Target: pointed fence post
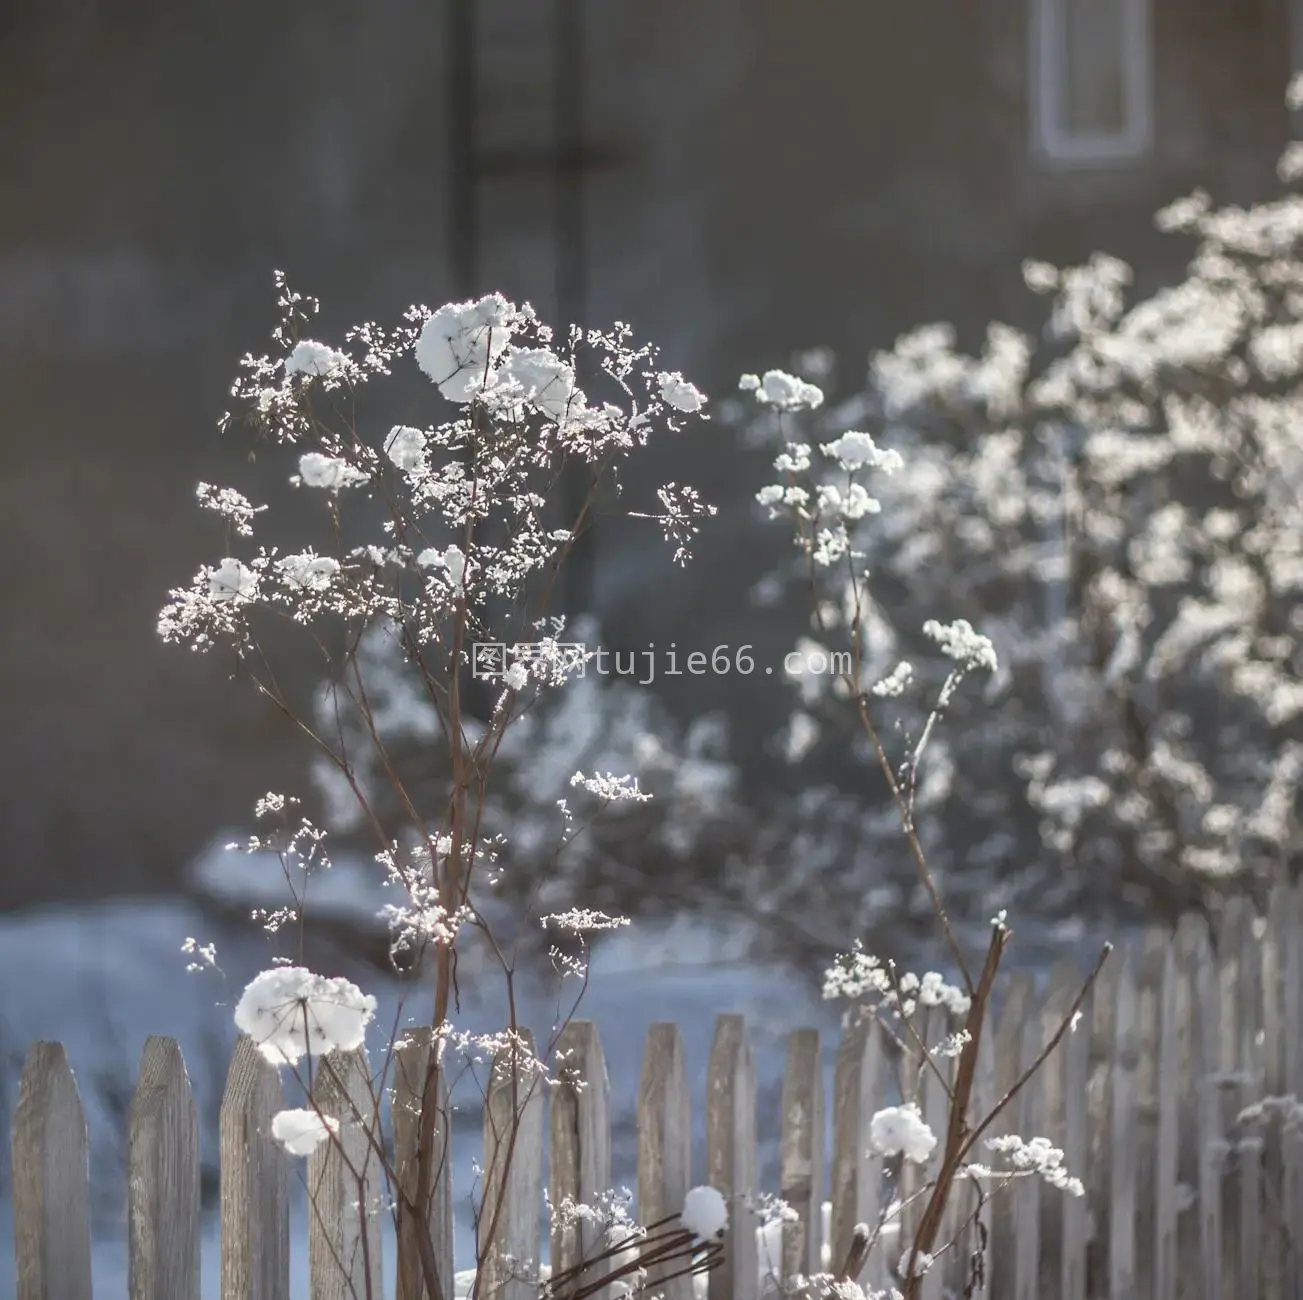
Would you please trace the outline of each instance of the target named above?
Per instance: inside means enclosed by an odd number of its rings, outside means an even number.
[[[11,1132],[12,1188],[17,1300],[91,1300],[91,1242],[89,1218],[87,1129],[78,1091],[62,1045],[56,1042],[35,1042],[26,1054]]]
[[[1135,981],[1135,962],[1131,951],[1122,951],[1110,959],[1117,962],[1113,1025],[1113,1061],[1110,1080],[1111,1101],[1108,1134],[1111,1145],[1108,1182],[1104,1189],[1108,1199],[1107,1278],[1109,1296],[1130,1296],[1136,1294],[1137,1154],[1136,1138],[1136,1078],[1142,1048],[1138,1039],[1138,998]]]
[[[1107,1295],[1108,1264],[1110,1245],[1109,1191],[1112,1178],[1112,1153],[1111,1115],[1113,1098],[1114,1055],[1117,1050],[1116,1017],[1119,972],[1125,955],[1116,949],[1104,963],[1090,996],[1087,1072],[1084,1100],[1086,1123],[1087,1167],[1085,1215],[1087,1220],[1086,1281],[1088,1295]]]
[[[1136,1296],[1152,1297],[1156,1291],[1156,1243],[1159,1191],[1158,1170],[1161,1076],[1160,1049],[1163,975],[1169,936],[1165,931],[1156,928],[1149,931],[1140,945],[1136,967],[1136,1041],[1139,1049],[1135,1079],[1134,1127],[1129,1139],[1133,1147],[1137,1173],[1137,1192],[1134,1222],[1135,1228]]]
[[[882,1213],[881,1162],[870,1154],[869,1132],[872,1115],[883,1105],[890,1073],[884,1030],[870,1014],[845,1030],[835,1062],[831,1187],[830,1266],[835,1275],[848,1258],[856,1225],[863,1222],[875,1233]],[[857,1280],[867,1292],[886,1287],[886,1263],[880,1243],[873,1249]]]
[[[644,1228],[680,1212],[691,1185],[691,1114],[682,1039],[677,1025],[665,1022],[652,1023],[647,1037],[637,1098],[637,1218]],[[686,1275],[663,1281],[664,1275],[682,1269],[682,1264],[655,1266],[648,1270],[647,1294],[664,1293],[666,1300],[693,1300],[692,1278]]]
[[[1089,992],[1080,1009],[1081,1020],[1067,1032],[1045,1064],[1054,1087],[1054,1120],[1050,1139],[1064,1151],[1064,1161],[1070,1175],[1089,1185],[1092,1172],[1089,1165],[1090,1150],[1087,1134],[1087,1104],[1093,1008]],[[1061,1300],[1086,1300],[1086,1263],[1088,1220],[1088,1198],[1052,1192],[1048,1200],[1049,1220],[1054,1223],[1058,1250],[1057,1287]],[[1058,1030],[1080,992],[1084,976],[1075,962],[1057,962],[1051,973],[1051,987],[1048,1001],[1053,1009],[1053,1022],[1044,1026],[1050,1035]]]
[[[1222,1212],[1223,1176],[1228,1148],[1224,1137],[1217,1077],[1220,1057],[1220,1016],[1215,987],[1216,977],[1208,928],[1202,916],[1193,914],[1181,920],[1176,939],[1178,956],[1188,981],[1192,1007],[1190,1069],[1194,1084],[1195,1111],[1193,1129],[1197,1186],[1197,1257],[1202,1270],[1202,1300],[1223,1300],[1223,1223]]]
[[[1041,1300],[1040,1273],[1042,1255],[1041,1240],[1041,1206],[1042,1182],[1037,1176],[1016,1178],[1011,1189],[1014,1206],[1015,1245],[1014,1252],[1014,1287],[1011,1300]],[[1044,1080],[1042,1072],[1030,1076],[1011,1105],[1018,1117],[1016,1132],[1025,1139],[1044,1133]],[[1041,1017],[1034,1014],[1027,1017],[1017,1038],[1018,1078],[1030,1071],[1043,1045]]]
[[[972,1294],[990,1294],[991,1230],[993,1215],[989,1184],[976,1185],[970,1179],[962,1185],[960,1194],[966,1222],[970,1222],[965,1241],[965,1260],[960,1295],[971,1289]],[[985,1120],[999,1100],[997,1085],[996,1032],[993,1009],[988,1002],[981,1032],[969,1121],[972,1126]],[[970,1162],[990,1163],[980,1144],[970,1155]]]
[[[953,1078],[953,1058],[938,1054],[937,1050],[951,1033],[951,1014],[944,1005],[933,1005],[915,1017],[932,1065],[923,1064],[920,1083],[922,1116],[938,1141],[925,1166],[907,1166],[926,1182],[933,1182],[940,1172],[948,1123],[951,1085]],[[941,1300],[946,1286],[948,1269],[954,1261],[950,1251],[946,1251],[924,1274],[921,1290],[922,1300]],[[956,1227],[954,1198],[952,1196],[943,1210],[940,1232],[931,1249],[935,1255],[949,1242]],[[928,1191],[916,1202],[906,1220],[911,1226],[909,1236],[902,1240],[902,1256],[909,1252],[923,1211],[931,1195]]]
[[[798,1217],[782,1226],[782,1276],[785,1283],[800,1275],[808,1277],[821,1271],[824,1170],[824,1101],[819,1032],[814,1029],[796,1029],[789,1034],[785,1072],[782,1086],[780,1148],[780,1196]]]
[[[549,1098],[550,1149],[549,1154],[549,1196],[555,1212],[567,1200],[594,1207],[610,1187],[610,1114],[607,1069],[595,1025],[587,1021],[571,1021],[561,1032],[555,1049],[557,1082]],[[606,1245],[600,1224],[585,1219],[566,1228],[554,1223],[551,1236],[551,1258],[553,1271],[562,1272],[603,1252]]]
[[[995,1091],[998,1100],[1008,1096],[1021,1077],[1022,1041],[1027,1021],[1034,1015],[1034,986],[1029,974],[1017,973],[1008,981],[995,1029]],[[1017,1200],[1020,1189],[1016,1181],[1011,1187],[994,1190],[990,1210],[991,1232],[989,1246],[990,1274],[987,1285],[992,1295],[1012,1295],[1016,1284],[1017,1220]],[[993,1122],[988,1132],[988,1139],[1024,1132],[1019,1121],[1021,1097],[1015,1095]],[[1004,1168],[1005,1162],[992,1158],[985,1147],[974,1156],[977,1161]]]
[[[196,1111],[181,1051],[175,1039],[150,1035],[143,1050],[138,1083],[130,1107],[127,1162],[128,1190],[129,1288],[131,1300],[199,1300],[199,1220],[200,1176]]]
[[[736,1015],[719,1015],[708,1063],[706,1125],[708,1182],[725,1197],[729,1216],[725,1239],[724,1263],[709,1274],[708,1300],[755,1300],[758,1266],[756,1234],[757,1218],[752,1203],[757,1190],[756,1164],[757,1152],[755,1107],[756,1078],[743,1017]]]
[[[444,1300],[451,1300],[454,1276],[451,1167],[448,1147],[450,1116],[446,1074],[441,1057],[431,1061],[431,1052],[442,1052],[442,1040],[436,1043],[429,1025],[407,1032],[394,1052],[394,1080],[391,1104],[395,1152],[395,1170],[399,1187],[397,1210],[397,1300],[431,1300],[422,1266],[422,1235],[426,1238]],[[428,1216],[423,1224],[407,1203],[417,1201],[423,1156],[430,1161]],[[420,1151],[422,1118],[426,1106],[432,1108],[433,1140],[429,1153]]]
[[[284,1108],[283,1088],[277,1070],[264,1058],[248,1035],[240,1035],[233,1053],[221,1104],[219,1121],[221,1300],[289,1300],[289,1214],[286,1154],[270,1134],[274,1115]]]
[[[380,1135],[369,1065],[365,1047],[350,1052],[333,1051],[316,1063],[311,1100],[322,1115],[338,1119],[338,1131],[324,1138],[307,1159],[307,1179],[309,1202],[309,1264],[311,1300],[361,1300],[381,1294],[382,1271],[380,1218],[383,1172],[374,1145]]]
[[[483,1300],[532,1300],[537,1294],[536,1278],[539,1261],[543,1147],[545,1121],[542,1068],[535,1056],[533,1035],[526,1029],[520,1029],[515,1039],[494,1057],[484,1113],[483,1193],[479,1209],[477,1251],[483,1275],[479,1294]]]

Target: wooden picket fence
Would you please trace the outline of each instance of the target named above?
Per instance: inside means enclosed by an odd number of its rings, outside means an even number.
[[[1110,958],[1077,1024],[990,1131],[1049,1137],[1087,1188],[1078,1199],[1029,1177],[981,1202],[970,1183],[953,1199],[947,1229],[958,1241],[925,1276],[928,1300],[972,1292],[1002,1300],[1289,1300],[1303,1295],[1303,1128],[1282,1098],[1303,1095],[1303,891],[1281,888],[1264,918],[1236,902],[1213,929],[1194,916]],[[794,1213],[780,1228],[776,1283],[845,1258],[856,1222],[877,1222],[885,1206],[880,1164],[867,1158],[869,1118],[905,1091],[917,1098],[935,1132],[944,1132],[947,1069],[920,1073],[871,1025],[847,1031],[837,1048],[831,1098],[825,1096],[820,1034],[801,1028],[787,1038],[779,1142],[780,1194]],[[539,1260],[545,1167],[549,1199],[592,1202],[610,1183],[609,1099],[602,1048],[592,1023],[574,1022],[561,1035],[569,1081],[550,1088],[522,1086],[520,1072],[496,1070],[484,1111],[485,1152],[481,1190],[493,1201],[503,1175],[492,1154],[515,1113],[520,1124],[480,1294],[522,1300],[534,1292],[515,1265]],[[86,1126],[73,1076],[61,1045],[42,1041],[28,1053],[12,1132],[13,1196],[20,1300],[89,1300],[91,1295]],[[157,1037],[147,1041],[129,1118],[127,1167],[130,1300],[199,1300],[200,1179],[195,1106],[177,1042]],[[289,1293],[288,1159],[268,1136],[271,1116],[284,1105],[280,1079],[245,1039],[231,1061],[220,1117],[221,1300],[287,1300]],[[389,1204],[365,1126],[378,1125],[369,1065],[362,1051],[336,1056],[317,1074],[316,1097],[324,1112],[342,1117],[340,1145],[324,1144],[306,1162],[315,1204],[307,1232],[311,1300],[381,1296],[382,1205]],[[725,1265],[709,1277],[709,1300],[754,1300],[765,1272],[756,1254],[774,1234],[757,1234],[756,1075],[743,1018],[719,1016],[707,1067],[705,1164],[696,1174],[731,1198]],[[678,1027],[663,1022],[650,1027],[637,1099],[636,1214],[646,1224],[676,1211],[693,1180],[688,1074]],[[983,1115],[1006,1092],[1061,1024],[1084,974],[1065,962],[1039,991],[1028,976],[1012,976],[982,1041],[975,1101]],[[413,1035],[392,1066],[395,1165],[401,1180],[415,1179],[415,1115],[430,1038]],[[430,1230],[442,1278],[453,1278],[451,1177],[439,1179]],[[884,1285],[919,1215],[916,1205],[871,1255],[860,1281]],[[424,1300],[415,1267],[415,1224],[396,1223],[398,1300]],[[947,1015],[931,1009],[917,1024],[929,1044],[958,1027]],[[592,1243],[580,1237],[552,1241],[550,1258],[561,1267]],[[666,1300],[692,1300],[690,1278],[665,1285]],[[917,1189],[932,1171],[906,1167],[904,1193]],[[1272,1098],[1259,1125],[1242,1112]],[[832,1202],[826,1244],[820,1209]]]

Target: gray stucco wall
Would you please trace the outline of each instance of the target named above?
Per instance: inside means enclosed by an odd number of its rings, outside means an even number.
[[[161,4],[53,0],[0,16],[0,380],[6,398],[0,527],[5,556],[4,722],[0,735],[0,908],[39,898],[165,886],[213,831],[243,819],[258,793],[302,784],[290,729],[215,665],[155,643],[153,619],[169,585],[185,581],[218,541],[191,503],[194,482],[247,472],[242,446],[222,447],[214,429],[238,355],[259,345],[271,321],[271,268],[325,299],[330,323],[392,315],[413,299],[435,303],[461,287],[447,256],[448,191],[442,6],[414,1]],[[1026,317],[1016,266],[1028,254],[1066,260],[1105,246],[1161,276],[1180,259],[1148,229],[1152,208],[1195,183],[1244,202],[1266,193],[1286,122],[1278,98],[1286,73],[1284,8],[1254,0],[1158,0],[1157,149],[1146,164],[1073,173],[1047,171],[1028,162],[1026,20],[1020,6],[945,0],[886,8],[853,0],[588,0],[590,133],[627,151],[628,161],[587,181],[589,321],[628,320],[716,396],[744,369],[786,364],[793,349],[832,344],[853,384],[867,349],[924,320]],[[607,536],[602,591],[615,641],[784,644],[791,629],[743,607],[741,592],[781,539],[754,544],[745,504],[753,485],[724,431],[699,437],[687,476],[727,508],[687,574],[644,587],[644,541]],[[538,0],[500,1],[484,19],[482,137],[489,144],[544,144],[551,88]],[[480,190],[483,283],[551,311],[555,302],[550,182],[540,174],[485,180]],[[731,703],[753,721],[743,739],[755,743],[778,704],[714,682],[681,707]],[[652,457],[648,476],[670,477],[669,461]]]

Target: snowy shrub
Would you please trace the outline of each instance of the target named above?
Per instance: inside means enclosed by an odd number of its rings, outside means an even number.
[[[317,759],[318,782],[338,823],[362,829],[394,901],[384,908],[394,963],[433,991],[428,1060],[419,1095],[432,1098],[437,1077],[490,1061],[490,1077],[513,1078],[514,1117],[485,1161],[502,1169],[513,1159],[515,1129],[530,1094],[557,1081],[556,1036],[533,1050],[515,1022],[513,942],[494,933],[504,895],[547,934],[557,972],[578,990],[554,1035],[567,1024],[585,984],[585,936],[622,923],[567,890],[565,855],[609,810],[637,812],[665,792],[676,816],[643,823],[648,850],[690,855],[696,833],[726,822],[732,775],[715,757],[706,723],[663,749],[644,696],[598,693],[580,671],[591,654],[547,609],[557,574],[594,510],[630,498],[628,515],[657,523],[682,564],[707,507],[692,488],[671,482],[644,500],[624,478],[625,465],[653,436],[701,417],[705,396],[683,377],[656,369],[654,348],[633,344],[627,330],[571,332],[565,340],[499,294],[430,311],[413,307],[393,330],[366,323],[349,331],[339,349],[309,335],[318,307],[277,278],[281,316],[274,355],[246,357],[233,392],[264,456],[286,459],[288,484],[317,507],[318,529],[292,554],[255,544],[255,524],[263,511],[234,488],[200,484],[197,500],[226,524],[225,553],[172,593],[157,622],[162,639],[202,652],[232,652],[244,676],[297,727]],[[346,1153],[358,1135],[318,1109],[308,1082],[365,1045],[377,1001],[350,982],[298,966],[274,965],[251,981],[235,1007],[235,1023],[268,1060],[299,1075],[310,1104],[277,1114],[272,1134],[292,1155],[307,1156],[328,1141]],[[286,873],[307,880],[331,869],[326,835],[292,795],[268,794],[254,809],[260,827],[243,848],[273,853]],[[501,1034],[475,1035],[457,1028],[457,954],[473,944],[502,977],[510,1019]],[[433,421],[384,427],[362,400],[366,387],[411,364],[432,383]],[[361,1148],[380,1161],[385,1191],[377,1203],[357,1178],[360,1216],[390,1205],[396,1216],[429,1223],[433,1181],[404,1186],[379,1135]],[[313,713],[299,714],[277,659],[287,629],[318,650],[328,682]],[[697,1271],[714,1265],[719,1244],[702,1243],[675,1219],[654,1241],[660,1257]],[[480,1189],[474,1295],[505,1262],[485,1253],[503,1202]],[[590,488],[577,518],[557,519],[550,489],[563,471],[579,465]],[[640,1275],[640,1251],[621,1238],[601,1257],[616,1291]],[[393,1087],[392,1056],[409,1044],[407,1014],[385,1041],[375,1089]],[[439,1115],[422,1106],[416,1142],[425,1168],[433,1168]],[[418,1251],[422,1283],[431,1296],[452,1295],[430,1251]],[[305,921],[298,906],[261,914],[268,932]],[[187,941],[192,968],[216,967],[213,946]],[[651,774],[647,790],[626,763]],[[563,1276],[543,1286],[568,1295]],[[502,798],[493,770],[503,761]]]
[[[744,855],[754,832],[741,812],[737,768],[728,760],[726,724],[720,715],[699,715],[686,727],[676,724],[652,691],[625,678],[585,673],[538,697],[501,737],[481,805],[481,838],[510,844],[515,871],[494,876],[493,895],[508,910],[529,896],[538,910],[566,909],[577,897],[596,907],[618,910],[626,906],[630,878],[653,882],[639,910],[642,915],[699,892],[699,880],[720,863]],[[410,835],[402,802],[389,784],[388,771],[403,773],[403,789],[424,803],[439,797],[451,775],[451,754],[436,708],[406,661],[393,627],[376,623],[359,640],[354,661],[367,690],[365,712],[333,678],[317,692],[316,726],[335,734],[338,749],[353,756],[347,776],[333,759],[318,758],[311,769],[333,841],[346,843],[371,831],[353,789],[360,788],[375,816],[399,836]],[[590,789],[605,810],[578,836],[557,810],[575,800],[574,773],[635,772],[645,799],[608,798]],[[597,646],[601,637],[593,620],[581,619],[564,634],[565,644]],[[492,719],[465,717],[462,730],[478,740]],[[372,741],[372,728],[383,742],[383,753]]]
[[[1115,914],[1119,901],[1168,914],[1246,889],[1263,902],[1269,885],[1300,870],[1303,674],[1303,196],[1292,193],[1249,209],[1218,207],[1198,193],[1158,213],[1158,226],[1195,246],[1184,282],[1136,299],[1130,267],[1102,254],[1069,269],[1029,263],[1025,281],[1051,305],[1041,338],[993,324],[977,354],[964,353],[949,325],[916,328],[872,360],[866,390],[842,403],[790,402],[779,412],[752,375],[741,382],[762,404],[751,430],[777,447],[777,481],[759,495],[762,514],[797,521],[799,548],[782,580],[819,593],[808,641],[831,651],[856,644],[854,682],[806,674],[794,682],[791,759],[804,776],[773,821],[770,861],[803,863],[805,878],[777,885],[791,896],[818,888],[828,913],[862,932],[911,910],[925,925],[933,910],[882,802],[878,757],[845,700],[861,690],[876,700],[894,776],[920,813],[917,831],[958,923],[1026,902],[1056,917]],[[936,618],[955,620],[944,660],[935,656]],[[981,692],[956,692],[957,675],[975,674]],[[939,705],[948,719],[943,737],[928,722]],[[969,654],[969,627],[990,640]]]

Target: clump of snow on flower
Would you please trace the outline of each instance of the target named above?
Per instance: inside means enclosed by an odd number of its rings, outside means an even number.
[[[997,669],[997,658],[993,644],[989,638],[976,632],[967,620],[959,619],[945,626],[933,619],[925,623],[923,629],[924,634],[936,641],[945,655],[965,667],[981,667],[993,672]]]
[[[236,1006],[234,1017],[237,1028],[252,1040],[265,1059],[276,1065],[294,1065],[306,1054],[322,1055],[335,1050],[349,1051],[363,1045],[366,1028],[376,1010],[377,1002],[345,978],[326,978],[301,967],[279,967],[262,972],[249,983]]]
[[[903,1154],[906,1159],[921,1164],[928,1160],[937,1143],[937,1139],[914,1103],[907,1103],[901,1106],[885,1108],[876,1112],[870,1123],[870,1143],[874,1152],[887,1157]]]
[[[1005,1135],[987,1140],[986,1144],[989,1149],[1006,1157],[1016,1175],[1038,1176],[1050,1185],[1074,1196],[1084,1196],[1084,1187],[1080,1179],[1071,1176],[1066,1166],[1063,1150],[1053,1146],[1049,1139],[1041,1136],[1026,1140],[1017,1135]],[[980,1173],[993,1175],[997,1172],[976,1167]]]
[[[349,363],[346,355],[319,342],[311,340],[300,340],[287,357],[285,363],[285,373],[287,377],[297,373],[320,378],[330,377],[344,371]]]
[[[497,383],[517,385],[524,400],[552,420],[559,423],[570,413],[572,403],[579,408],[583,405],[583,394],[576,390],[574,368],[546,348],[513,348],[498,373]]]
[[[255,598],[257,593],[257,575],[239,560],[229,557],[212,569],[209,576],[209,594],[212,600],[219,602],[249,601]]]
[[[309,1156],[328,1135],[338,1134],[339,1122],[335,1117],[322,1115],[310,1109],[292,1109],[279,1112],[273,1118],[271,1128],[273,1138],[290,1154],[296,1156]]]
[[[384,446],[385,454],[398,469],[409,472],[420,468],[424,461],[426,449],[426,436],[421,430],[407,426],[393,426]]]
[[[803,409],[816,409],[824,403],[824,393],[819,387],[781,370],[773,369],[758,377],[753,374],[744,374],[739,381],[739,388],[743,391],[753,392],[758,403],[771,406],[781,411],[795,411]]]
[[[897,1266],[897,1273],[903,1278],[923,1276],[933,1264],[934,1258],[931,1254],[921,1251],[907,1250],[902,1256]]]
[[[708,1240],[722,1237],[728,1225],[728,1213],[725,1199],[717,1189],[704,1185],[692,1187],[686,1194],[680,1216],[681,1223],[698,1238]]]
[[[340,565],[333,557],[317,556],[309,550],[302,553],[284,556],[277,561],[277,568],[289,587],[311,591],[325,591],[340,571]]]
[[[699,412],[706,401],[705,395],[679,373],[661,373],[657,376],[661,398],[669,405],[679,411],[690,414]]]
[[[449,582],[455,591],[460,591],[464,582],[466,567],[466,556],[462,549],[454,544],[441,551],[436,548],[426,548],[417,557],[417,564],[423,568],[443,569],[447,574]]]
[[[334,491],[347,487],[357,486],[370,480],[366,472],[337,457],[332,457],[316,452],[308,452],[300,457],[298,481],[304,486]]]
[[[907,661],[900,661],[890,674],[876,682],[871,688],[871,693],[880,697],[896,697],[902,694],[909,686],[913,678],[913,666]]]
[[[821,451],[826,455],[837,460],[848,469],[863,467],[873,468],[888,474],[894,473],[903,467],[904,462],[899,452],[892,449],[879,449],[870,434],[857,431],[848,431],[832,442],[821,445]]]
[[[572,787],[580,787],[601,799],[611,802],[629,801],[646,802],[652,798],[651,794],[641,791],[636,777],[629,775],[618,775],[598,772],[589,777],[580,770],[572,775],[570,783]]]
[[[494,381],[493,368],[510,344],[516,317],[516,310],[499,292],[474,301],[447,304],[435,311],[424,325],[415,345],[414,353],[418,366],[438,387],[444,397],[455,402],[468,402]]]

